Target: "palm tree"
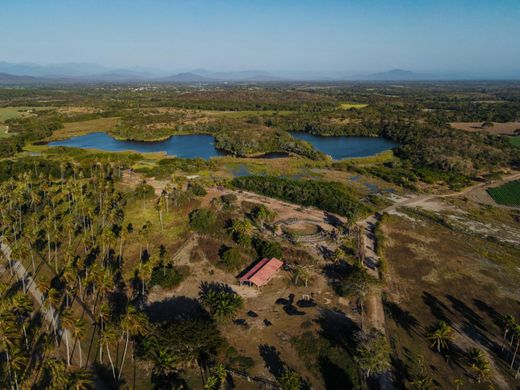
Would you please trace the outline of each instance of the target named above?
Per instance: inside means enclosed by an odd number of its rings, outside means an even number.
[[[431,343],[431,348],[436,348],[439,353],[441,352],[441,349],[446,349],[451,338],[452,328],[445,322],[441,320],[435,324],[430,327],[427,336],[428,339]]]
[[[60,318],[61,324],[66,328],[64,329],[69,329],[73,327],[74,319],[72,313],[70,309],[69,309],[62,311]],[[65,340],[66,344],[67,358],[66,360],[67,366],[70,366],[70,358],[69,337],[69,332],[65,332]]]
[[[513,369],[514,365],[515,365],[517,353],[520,345],[520,325],[516,325],[512,330],[513,333],[515,338],[516,338],[516,345],[514,353],[511,361],[510,368]]]
[[[121,327],[125,336],[125,345],[122,359],[119,371],[118,379],[122,378],[121,377],[123,368],[125,361],[128,345],[130,337],[143,336],[146,332],[148,328],[148,320],[146,315],[137,311],[133,306],[128,306],[126,312],[121,321]]]
[[[308,282],[310,278],[310,270],[311,266],[300,265],[296,265],[293,270],[293,280],[295,285],[299,285],[298,284],[300,280],[304,283],[305,287],[308,287]]]
[[[464,384],[464,380],[461,378],[456,378],[454,381],[454,385],[456,386],[456,390],[459,390],[461,386],[465,385]]]
[[[468,356],[470,361],[470,368],[476,373],[477,377],[477,382],[480,383],[483,379],[487,379],[491,373],[491,367],[489,362],[486,356],[482,350],[475,348],[468,352]]]
[[[177,360],[173,354],[167,349],[163,348],[159,348],[154,354],[152,359],[153,363],[152,374],[160,380],[164,380],[177,371]]]
[[[105,346],[111,367],[114,380],[116,382],[116,373],[114,364],[111,356],[110,349],[110,344],[114,341],[116,337],[115,330],[112,326],[106,325],[104,329],[100,329],[100,350]]]
[[[6,356],[7,366],[9,376],[11,381],[13,381],[13,375],[11,369],[11,356],[18,336],[18,332],[16,331],[15,322],[14,318],[8,313],[1,313],[0,318],[0,345],[2,346]]]
[[[338,247],[334,252],[332,257],[334,262],[336,263],[338,262],[345,257],[345,253],[342,249]]]
[[[251,232],[252,226],[249,220],[245,218],[241,218],[243,219],[237,219],[233,220],[232,225],[230,229],[233,234],[244,235],[248,234]]]
[[[503,336],[504,340],[504,347],[501,349],[503,350],[507,341],[507,335],[511,330],[515,328],[516,324],[516,320],[513,316],[509,315],[505,315],[503,319],[504,328],[504,332]]]
[[[81,369],[73,372],[69,379],[68,388],[76,390],[88,390],[92,388],[92,373],[87,370]]]
[[[83,367],[83,361],[81,343],[81,337],[84,335],[85,331],[85,323],[84,321],[80,319],[76,319],[72,325],[72,333],[75,338],[78,345],[79,361],[79,368]]]
[[[386,372],[390,367],[390,349],[385,335],[380,331],[374,328],[373,327],[370,331],[366,332],[361,331],[357,333],[355,337],[357,342],[356,354],[355,359],[365,378],[367,378],[374,374]]]

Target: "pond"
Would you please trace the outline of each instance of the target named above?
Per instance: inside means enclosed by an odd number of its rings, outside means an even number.
[[[105,132],[95,132],[61,141],[57,141],[49,143],[50,146],[65,146],[118,152],[121,151],[135,151],[140,153],[161,152],[165,152],[169,155],[184,158],[202,158],[207,159],[213,157],[225,155],[217,149],[214,144],[214,137],[209,135],[179,135],[173,136],[166,140],[153,142],[125,141],[117,140],[113,138]]]
[[[299,132],[290,132],[294,138],[309,142],[316,149],[330,156],[335,160],[339,160],[344,158],[363,157],[371,156],[393,148],[398,145],[390,140],[378,137],[362,137],[340,136],[320,136]]]

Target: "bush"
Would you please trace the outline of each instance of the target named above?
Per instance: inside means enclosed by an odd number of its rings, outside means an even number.
[[[241,268],[245,263],[245,259],[238,248],[229,248],[222,253],[220,262],[226,270],[231,271],[235,271]]]
[[[167,266],[157,267],[153,269],[150,284],[152,286],[158,285],[163,288],[169,289],[177,287],[189,274],[189,268],[185,267],[174,267],[169,265]]]
[[[282,248],[280,244],[276,242],[266,241],[268,240],[255,239],[254,244],[255,249],[257,252],[259,257],[264,258],[270,258],[274,257],[280,259],[283,257]]]
[[[237,196],[234,194],[226,194],[221,196],[221,199],[224,203],[229,205],[234,203],[237,199]]]
[[[212,210],[203,208],[201,209],[197,209],[191,212],[189,217],[190,223],[191,228],[200,233],[209,233],[214,232],[217,222],[217,216]]]
[[[188,188],[194,195],[199,196],[204,196],[208,193],[207,192],[204,187],[201,184],[194,182],[190,183],[189,182]]]

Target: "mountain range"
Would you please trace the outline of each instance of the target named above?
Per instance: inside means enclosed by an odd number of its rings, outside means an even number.
[[[237,82],[312,81],[395,81],[460,80],[495,79],[520,79],[520,70],[499,77],[482,74],[472,74],[468,72],[436,73],[419,73],[408,70],[397,69],[376,73],[350,72],[269,72],[262,70],[248,70],[231,72],[217,72],[204,69],[186,69],[175,72],[168,72],[160,69],[136,67],[126,68],[111,68],[92,63],[69,63],[42,65],[33,63],[20,63],[0,62],[0,84],[6,85],[13,84],[88,83],[102,82],[111,83],[133,83],[138,82],[187,84]]]

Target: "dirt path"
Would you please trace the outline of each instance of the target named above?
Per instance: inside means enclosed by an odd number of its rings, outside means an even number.
[[[36,284],[33,278],[28,273],[22,263],[11,258],[11,248],[7,245],[0,241],[0,250],[9,264],[11,269],[19,280],[23,282],[25,292],[28,292],[40,306],[40,310],[47,322],[52,325],[56,332],[59,336],[60,340],[64,338],[68,338],[72,340],[68,330],[64,328],[60,328],[59,313],[51,306],[44,306],[45,298],[43,294]],[[4,267],[3,272],[9,271]]]
[[[378,279],[382,279],[378,267],[380,260],[375,250],[376,247],[375,228],[381,214],[386,213],[390,213],[402,206],[432,208],[432,203],[441,198],[463,196],[476,191],[483,191],[490,186],[500,185],[507,182],[520,178],[520,172],[516,172],[504,177],[500,181],[480,183],[466,188],[461,191],[453,193],[441,195],[431,195],[427,194],[401,198],[397,200],[394,204],[381,210],[378,214],[372,215],[357,223],[364,237],[365,249],[365,263],[368,273]],[[385,315],[381,291],[377,291],[370,294],[365,300],[366,312],[366,320],[364,325],[368,328],[375,328],[385,333]],[[380,376],[379,381],[381,389],[393,389],[391,374],[392,373],[388,372]]]

